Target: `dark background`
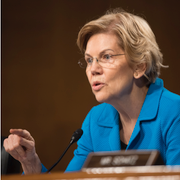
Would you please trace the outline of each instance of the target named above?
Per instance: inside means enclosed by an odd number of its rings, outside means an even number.
[[[148,21],[156,36],[157,41],[164,56],[164,64],[169,65],[169,69],[163,69],[160,77],[164,80],[165,87],[175,93],[180,94],[179,72],[180,60],[180,47],[179,43],[180,37],[180,5],[179,1],[173,0],[169,1],[165,0],[154,1],[142,0],[63,0],[2,0],[2,76],[2,136],[8,136],[10,128],[21,128],[26,129],[31,132],[36,141],[36,150],[43,164],[48,168],[57,160],[68,144],[72,134],[76,129],[80,127],[87,113],[93,106],[98,104],[91,92],[84,70],[79,68],[77,64],[78,59],[82,57],[76,45],[76,40],[78,32],[85,23],[102,15],[110,8],[121,7],[128,11],[142,16]],[[53,171],[64,171],[70,160],[73,156],[73,151],[77,146],[74,144],[59,164]]]

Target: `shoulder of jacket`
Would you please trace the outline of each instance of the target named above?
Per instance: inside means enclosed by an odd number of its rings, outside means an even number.
[[[101,126],[103,126],[112,127],[115,123],[117,124],[119,119],[118,117],[118,113],[116,109],[111,105],[106,103],[103,103],[99,105],[93,107],[89,113],[89,118],[91,119],[91,123],[96,123]]]

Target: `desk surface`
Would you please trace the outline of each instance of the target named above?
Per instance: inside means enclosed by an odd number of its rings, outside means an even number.
[[[25,175],[8,175],[2,176],[2,180],[66,180],[64,179],[82,180],[132,180],[180,180],[180,166],[176,167],[157,166],[152,167],[152,166],[148,167],[146,166],[144,167],[127,167],[115,168],[97,169],[93,169],[83,170],[87,172],[66,173],[61,172],[46,174]]]

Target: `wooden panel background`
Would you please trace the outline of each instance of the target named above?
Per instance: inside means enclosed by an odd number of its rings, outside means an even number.
[[[139,0],[135,1],[131,0],[75,0],[66,0],[2,0],[2,81],[2,115],[1,128],[3,136],[8,136],[10,128],[24,128],[31,132],[36,141],[36,150],[44,165],[48,168],[57,160],[68,144],[72,134],[77,128],[81,127],[83,120],[88,112],[93,106],[98,104],[95,99],[86,78],[84,70],[80,69],[77,64],[78,59],[82,57],[76,45],[76,40],[79,29],[88,21],[98,17],[103,14],[110,8],[121,7],[126,10],[143,16],[148,21],[154,32],[157,38],[158,43],[164,55],[164,64],[170,65],[169,69],[162,70],[161,77],[164,81],[166,88],[180,95],[179,71],[180,61],[180,48],[179,44],[180,36],[180,20],[179,1],[173,0],[150,0],[152,1]],[[73,151],[77,146],[74,144],[60,163],[53,171],[64,171],[73,155]]]

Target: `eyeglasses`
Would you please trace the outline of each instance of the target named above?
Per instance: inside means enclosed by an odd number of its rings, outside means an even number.
[[[107,54],[103,54],[99,59],[95,57],[94,58],[89,56],[85,56],[85,57],[80,59],[78,62],[79,66],[82,68],[87,68],[91,66],[93,62],[93,59],[96,59],[96,62],[98,62],[100,66],[101,65],[103,67],[110,67],[114,62],[116,58],[114,57],[124,55],[126,54],[117,54],[113,55]]]

